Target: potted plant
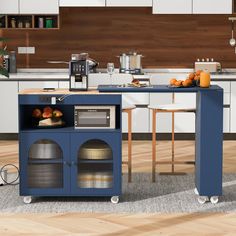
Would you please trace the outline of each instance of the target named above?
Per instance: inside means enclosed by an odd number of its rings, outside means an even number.
[[[3,66],[3,59],[4,55],[7,55],[8,53],[6,49],[6,45],[4,48],[0,48],[0,75],[5,75],[3,76],[9,77],[9,73],[8,72]],[[0,44],[1,44],[6,41],[6,39],[1,37],[0,38]]]

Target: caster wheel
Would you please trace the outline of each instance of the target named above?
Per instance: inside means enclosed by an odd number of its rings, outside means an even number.
[[[30,204],[32,201],[32,197],[30,196],[26,196],[23,198],[23,202],[26,204]]]
[[[198,197],[198,201],[200,204],[204,204],[210,199],[206,196],[200,196]]]
[[[210,199],[211,203],[213,204],[217,204],[219,200],[218,196],[212,196]]]
[[[119,196],[114,196],[112,198],[111,196],[111,201],[114,205],[115,204],[119,203]]]
[[[197,195],[199,195],[199,193],[197,189],[198,188],[194,188],[194,193]]]

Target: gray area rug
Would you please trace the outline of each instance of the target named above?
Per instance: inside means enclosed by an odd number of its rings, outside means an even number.
[[[236,212],[236,174],[225,174],[223,180],[223,191],[224,191],[223,195],[220,199],[218,204],[214,205],[208,202],[201,206],[197,201],[197,197],[194,193],[194,175],[172,176],[157,175],[157,183],[151,183],[151,178],[150,174],[133,174],[133,182],[128,184],[126,175],[123,176],[123,193],[119,204],[113,204],[110,202],[110,198],[89,198],[71,197],[73,198],[57,197],[44,197],[36,198],[34,202],[28,205],[23,203],[23,199],[19,195],[19,186],[4,186],[0,187],[0,212],[23,213],[44,213],[83,212],[110,213],[155,213],[208,212]]]

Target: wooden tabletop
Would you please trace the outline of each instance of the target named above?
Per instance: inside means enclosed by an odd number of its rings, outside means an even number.
[[[21,95],[44,95],[59,94],[63,95],[67,94],[78,95],[91,95],[108,94],[106,93],[100,92],[95,88],[94,88],[87,91],[70,91],[67,89],[55,89],[54,91],[52,90],[47,91],[43,89],[29,89],[23,90],[18,93]]]

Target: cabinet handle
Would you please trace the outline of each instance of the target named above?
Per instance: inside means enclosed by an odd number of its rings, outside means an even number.
[[[62,163],[65,165],[71,166],[72,163],[65,161]]]
[[[77,164],[74,160],[73,162],[72,160],[71,165],[77,165]]]

